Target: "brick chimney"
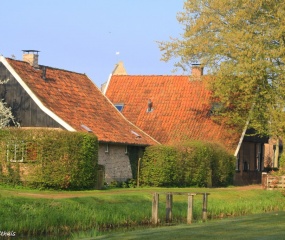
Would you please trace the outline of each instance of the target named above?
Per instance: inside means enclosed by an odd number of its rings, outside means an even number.
[[[40,51],[34,50],[22,50],[23,52],[23,60],[24,62],[28,62],[29,64],[35,68],[39,68],[38,61],[38,55],[39,57],[38,52]]]
[[[194,77],[201,77],[203,74],[203,66],[202,68],[200,64],[192,64],[192,74],[190,74]]]

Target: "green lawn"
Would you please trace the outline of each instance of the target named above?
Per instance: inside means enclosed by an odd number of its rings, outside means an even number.
[[[285,201],[284,192],[280,191],[267,191],[258,186],[218,188],[150,188],[116,189],[81,191],[44,191],[25,189],[18,189],[0,186],[0,230],[5,231],[15,231],[17,237],[37,237],[48,234],[54,236],[63,235],[69,239],[92,238],[104,234],[104,230],[111,231],[118,229],[120,233],[124,228],[132,228],[149,227],[138,234],[138,239],[144,239],[145,234],[164,236],[157,239],[165,239],[169,236],[174,236],[167,232],[172,231],[181,239],[187,239],[191,237],[200,239],[199,234],[210,234],[212,240],[216,233],[230,234],[235,231],[245,234],[249,234],[250,222],[263,220],[258,214],[280,212],[273,220],[269,219],[256,225],[261,227],[252,234],[256,235],[264,231],[269,234],[278,234],[279,218],[284,222]],[[152,196],[154,192],[188,192],[210,193],[208,201],[207,223],[200,224],[202,212],[202,195],[195,196],[193,213],[194,221],[192,226],[180,225],[186,223],[187,213],[187,195],[173,195],[173,223],[178,227],[156,228],[151,228],[151,218]],[[160,226],[165,226],[165,193],[160,196],[159,212]],[[246,218],[238,224],[237,217],[246,215],[260,218],[252,220]],[[119,240],[121,234],[117,232]]]
[[[180,240],[198,239],[200,240],[207,239],[231,240],[240,239],[244,240],[249,239],[254,239],[258,240],[267,239],[274,240],[272,239],[285,240],[285,211],[280,212],[257,214],[246,216],[209,221],[205,223],[197,223],[190,225],[184,225],[186,224],[175,226],[161,227],[136,231],[100,236],[92,239],[121,239],[128,240],[132,239],[147,240],[171,240],[175,239]]]

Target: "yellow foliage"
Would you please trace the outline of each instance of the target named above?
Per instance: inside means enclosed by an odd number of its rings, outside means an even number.
[[[285,111],[285,2],[280,0],[189,0],[184,3],[184,10],[177,15],[178,20],[184,27],[184,32],[180,38],[172,38],[168,41],[158,42],[162,55],[162,60],[167,61],[173,58],[179,58],[175,67],[181,67],[186,71],[190,70],[192,63],[198,62],[207,69],[208,73],[212,78],[210,87],[213,92],[213,98],[219,101],[224,106],[222,114],[232,125],[243,126],[250,117],[249,127],[256,129],[258,133],[275,136],[283,136],[285,132]]]

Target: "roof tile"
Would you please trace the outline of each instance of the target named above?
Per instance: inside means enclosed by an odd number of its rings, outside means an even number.
[[[106,94],[106,96],[114,103],[124,103],[125,105],[122,112],[128,119],[160,142],[163,143],[171,143],[188,139],[193,139],[219,142],[232,151],[236,147],[239,139],[239,134],[235,133],[229,133],[225,126],[212,121],[209,111],[211,107],[210,102],[210,92],[206,86],[206,80],[201,80],[191,81],[188,76],[179,76],[175,75],[167,76],[126,75],[122,76],[115,75],[111,77]],[[146,113],[148,99],[152,99],[154,112]]]
[[[90,79],[84,74],[77,73],[60,69],[50,67],[46,67],[46,81],[42,77],[42,70],[34,68],[27,63],[7,58],[8,62],[30,89],[37,97],[41,101],[44,106],[52,111],[76,130],[79,131],[86,131],[82,126],[82,124],[90,128],[100,141],[126,144],[147,145],[157,144],[157,142],[137,127],[128,121],[111,103],[100,91]],[[137,132],[142,137],[138,138],[131,131]]]

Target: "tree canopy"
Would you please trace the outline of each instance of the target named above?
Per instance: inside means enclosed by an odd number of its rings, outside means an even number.
[[[15,126],[19,126],[19,123],[15,121],[15,120],[10,107],[8,107],[6,101],[5,103],[3,99],[1,100],[0,101],[0,129],[6,127],[10,126],[11,125]],[[10,79],[6,79],[4,80],[0,80],[0,84],[6,84],[9,80]]]
[[[274,136],[284,135],[285,131],[285,35],[285,2],[280,0],[189,0],[184,3],[184,10],[177,15],[178,20],[184,27],[184,31],[180,37],[172,38],[168,41],[159,42],[159,47],[162,52],[162,60],[167,61],[173,58],[178,59],[175,67],[182,67],[185,71],[190,70],[192,63],[199,63],[207,68],[211,90],[213,91],[213,101],[219,102],[222,106],[220,114],[228,119],[228,123],[233,124],[242,128],[250,118],[249,127],[256,129],[258,133]]]

